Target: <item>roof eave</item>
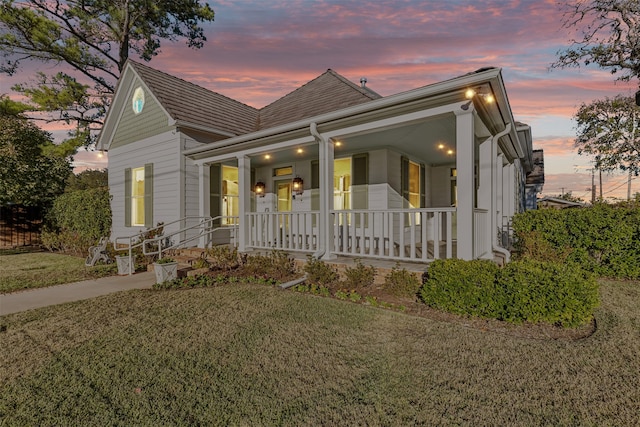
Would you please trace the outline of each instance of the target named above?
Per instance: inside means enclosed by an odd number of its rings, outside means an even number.
[[[396,105],[451,92],[460,91],[461,96],[466,88],[493,81],[502,86],[499,67],[480,72],[469,74],[448,80],[375,100],[365,103],[309,118],[263,130],[233,137],[219,142],[184,151],[184,155],[192,156],[215,150],[230,145],[235,145],[254,140],[294,131],[303,128],[307,128],[313,123],[320,125],[324,123],[389,107]],[[506,107],[510,109],[507,102]]]

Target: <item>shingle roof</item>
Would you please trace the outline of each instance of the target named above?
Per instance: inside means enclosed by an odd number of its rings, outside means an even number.
[[[367,88],[363,88],[351,82],[329,68],[325,73],[260,110],[259,129],[265,129],[326,113],[381,98],[381,96]]]
[[[238,135],[254,131],[258,122],[258,110],[252,107],[212,91],[134,61],[129,60],[129,63],[143,80],[172,118],[181,121],[210,128],[218,129]]]
[[[173,119],[210,128],[218,129],[240,135],[289,123],[381,98],[381,96],[368,88],[359,86],[346,79],[331,69],[297,89],[259,110],[212,91],[129,59],[129,63],[148,86]]]

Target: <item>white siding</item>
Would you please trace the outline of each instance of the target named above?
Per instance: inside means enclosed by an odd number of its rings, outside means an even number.
[[[153,190],[153,223],[154,227],[158,222],[170,222],[180,218],[180,168],[181,162],[179,138],[174,131],[161,134],[119,147],[114,148],[109,151],[109,185],[112,198],[111,205],[113,218],[111,239],[134,235],[144,230],[146,227],[125,227],[124,178],[124,172],[126,168],[132,168],[141,167],[149,163],[153,163],[154,171]]]
[[[430,175],[431,179],[431,207],[448,207],[452,205],[451,194],[451,169],[455,165],[450,165],[444,166],[431,167],[431,171]]]

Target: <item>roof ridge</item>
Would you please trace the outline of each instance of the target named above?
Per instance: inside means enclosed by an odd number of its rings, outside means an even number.
[[[141,67],[152,72],[160,73],[172,79],[179,80],[189,85],[202,90],[215,94],[224,98],[252,109],[258,111],[259,109],[215,91],[209,89],[184,79],[145,64],[135,61],[131,59],[128,59],[127,62],[133,64],[134,68],[137,67]]]
[[[374,96],[382,97],[374,91],[368,88],[360,86],[351,81],[335,71],[335,70],[329,68],[326,73],[329,73],[335,77],[343,83],[356,90],[373,100],[374,99],[378,99]]]

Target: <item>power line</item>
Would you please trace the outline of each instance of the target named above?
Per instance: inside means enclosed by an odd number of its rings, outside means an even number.
[[[602,194],[608,194],[614,191],[623,186],[628,185],[629,181],[632,181],[638,178],[636,177],[633,177],[629,178],[625,178],[625,179],[621,184],[614,188],[609,190]]]

